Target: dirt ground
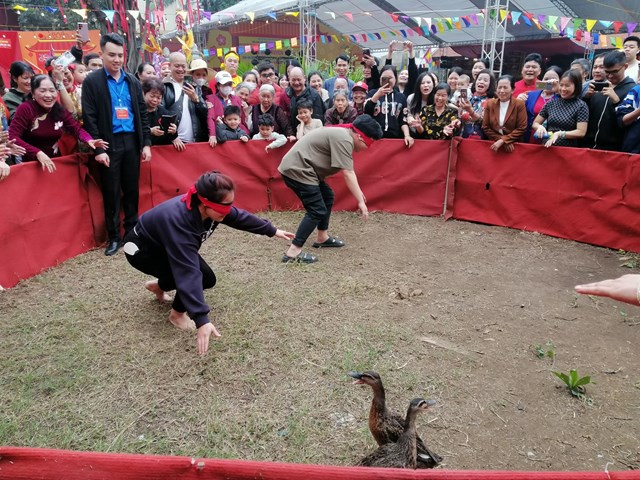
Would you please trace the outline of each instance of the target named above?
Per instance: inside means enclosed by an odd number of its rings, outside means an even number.
[[[128,266],[122,253],[107,259],[100,250],[87,253],[1,294],[0,351],[0,444],[93,450],[351,465],[375,447],[366,426],[371,390],[350,384],[349,370],[376,370],[382,375],[391,407],[404,412],[412,397],[434,398],[438,405],[418,419],[418,431],[433,450],[442,455],[446,469],[592,470],[640,468],[640,309],[608,300],[575,295],[573,285],[638,271],[621,266],[628,260],[619,252],[515,230],[430,218],[375,213],[365,225],[354,213],[338,213],[331,230],[348,244],[345,248],[317,252],[322,260],[311,267],[280,264],[285,242],[221,228],[203,245],[202,253],[218,276],[218,286],[205,294],[221,336],[205,359],[195,355],[195,334],[179,332],[167,323],[168,306],[158,305],[142,287],[145,277]],[[550,370],[593,376],[584,399],[573,398]],[[295,230],[300,213],[265,214],[284,229]],[[536,344],[555,357],[538,358]]]

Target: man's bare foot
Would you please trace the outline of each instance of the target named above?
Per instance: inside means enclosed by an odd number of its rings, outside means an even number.
[[[195,330],[195,323],[189,317],[186,313],[182,313],[178,312],[172,309],[169,315],[169,321],[175,326],[180,329],[185,330]]]
[[[156,295],[157,300],[162,303],[171,301],[171,297],[158,286],[158,280],[153,280],[145,283],[145,288]]]

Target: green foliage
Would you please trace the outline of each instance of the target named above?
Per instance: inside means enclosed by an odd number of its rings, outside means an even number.
[[[555,356],[555,352],[553,343],[551,341],[547,341],[544,346],[538,344],[534,346],[535,351],[538,358],[542,359],[546,357],[553,359]]]
[[[586,385],[591,384],[596,384],[592,381],[590,376],[579,377],[577,370],[571,369],[568,375],[562,372],[553,371],[552,373],[564,382],[566,386],[569,390],[572,395],[582,399],[585,399]]]

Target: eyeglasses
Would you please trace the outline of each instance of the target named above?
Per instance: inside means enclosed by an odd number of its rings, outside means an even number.
[[[263,78],[270,78],[276,75],[274,74],[276,73],[270,72],[272,73],[262,73],[261,76]]]
[[[615,70],[604,70],[605,75],[612,76],[617,75],[624,67],[624,65]]]

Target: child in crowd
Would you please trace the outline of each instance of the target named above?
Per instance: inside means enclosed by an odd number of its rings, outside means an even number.
[[[268,152],[273,149],[278,148],[287,143],[287,137],[274,131],[275,120],[271,114],[263,114],[258,116],[258,121],[259,133],[253,136],[252,140],[256,140],[273,141],[265,147],[265,152]]]
[[[364,114],[364,105],[368,91],[368,85],[364,82],[356,82],[352,88],[352,96],[353,100],[351,103],[352,107],[356,110],[358,116]]]
[[[348,95],[347,90],[337,89],[334,91],[333,102],[334,106],[325,112],[325,125],[351,124],[357,116],[357,110],[349,104]]]
[[[216,133],[217,143],[221,144],[229,140],[240,140],[246,143],[249,139],[248,134],[240,127],[241,121],[241,109],[236,105],[227,105],[223,112],[223,123],[218,122],[216,125]]]
[[[69,65],[69,69],[72,73],[74,82],[77,86],[81,86],[88,72],[86,67],[83,63],[79,62],[75,62]]]
[[[313,109],[313,105],[311,101],[302,101],[297,106],[297,120],[300,122],[297,128],[296,137],[298,140],[308,133],[312,130],[317,128],[321,128],[323,125],[321,120],[312,118]]]
[[[471,98],[472,94],[470,87],[470,78],[467,74],[463,74],[458,77],[457,83],[457,89],[453,94],[449,106],[453,108],[458,108],[461,95],[465,98]],[[461,94],[462,91],[466,92]]]

